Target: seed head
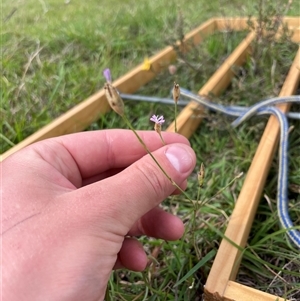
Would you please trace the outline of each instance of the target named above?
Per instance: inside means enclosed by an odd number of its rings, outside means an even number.
[[[109,104],[114,111],[121,116],[125,115],[124,114],[124,103],[118,92],[115,87],[113,87],[108,81],[104,86],[105,94]]]
[[[179,83],[178,85],[175,81],[174,83],[173,92],[173,98],[176,104],[178,102],[180,95],[180,90]]]
[[[201,163],[200,169],[198,173],[198,179],[199,187],[203,187],[205,175],[205,168],[203,163]]]

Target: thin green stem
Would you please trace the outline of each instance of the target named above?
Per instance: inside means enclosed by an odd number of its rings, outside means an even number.
[[[175,181],[170,177],[162,167],[160,164],[153,155],[144,142],[140,137],[136,131],[132,126],[125,114],[122,117],[127,126],[131,129],[137,138],[144,148],[154,161],[163,173],[171,183],[174,186],[182,193],[183,193],[185,197],[191,201],[193,200],[186,194],[184,190],[181,189],[179,185],[177,185]]]
[[[197,200],[198,201],[200,201],[200,195],[201,189],[202,188],[198,187]]]
[[[175,125],[175,133],[177,133],[177,103],[175,100],[175,117],[174,121]]]
[[[166,144],[160,132],[159,131],[159,135],[163,144],[163,145],[167,145]]]

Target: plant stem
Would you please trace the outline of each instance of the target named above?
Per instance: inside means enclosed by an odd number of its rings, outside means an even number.
[[[186,196],[185,197],[191,201],[192,201],[190,197],[186,194],[184,190],[183,191],[166,172],[162,167],[160,164],[153,155],[144,142],[140,137],[136,131],[132,126],[125,114],[122,117],[127,126],[131,129],[137,138],[144,148],[154,161],[163,173],[171,183],[174,186],[182,193]]]
[[[164,146],[166,145],[166,144],[160,132],[159,131],[159,135]]]
[[[175,125],[175,133],[177,133],[177,103],[175,100],[175,121],[174,119]]]
[[[198,201],[200,201],[200,193],[201,189],[202,188],[198,187],[197,200]]]

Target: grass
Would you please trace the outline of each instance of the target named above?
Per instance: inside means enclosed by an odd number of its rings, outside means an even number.
[[[187,32],[212,16],[246,16],[258,13],[253,1],[196,1],[122,1],[118,0],[81,2],[77,1],[21,1],[14,3],[4,0],[2,4],[1,50],[2,54],[1,66],[3,71],[1,81],[1,153],[13,146],[64,112],[103,87],[102,69],[110,67],[115,78],[119,77],[178,37],[176,25],[178,4],[183,14],[183,31]],[[202,161],[206,166],[206,183],[201,192],[202,205],[197,210],[182,196],[168,198],[161,205],[167,210],[180,216],[187,226],[184,238],[176,242],[166,242],[140,237],[149,255],[156,246],[161,248],[154,265],[142,274],[122,270],[114,272],[109,283],[111,300],[199,300],[221,238],[220,233],[224,233],[231,213],[265,125],[266,118],[256,118],[235,129],[229,128],[230,120],[223,116],[206,112],[204,116],[204,121],[191,139],[191,144],[197,155],[198,167]],[[279,227],[276,209],[276,183],[278,162],[276,158],[273,162],[251,232],[238,276],[238,282],[297,301],[300,297],[300,264],[299,251],[289,244]],[[233,104],[248,105],[266,97],[277,95],[296,51],[297,46],[286,42],[274,44],[272,49],[269,44],[258,45],[253,55],[242,68],[238,69],[230,87],[216,101]],[[244,33],[230,32],[212,35],[186,57],[190,64],[180,61],[176,63],[177,73],[172,77],[167,71],[161,73],[150,83],[141,88],[137,93],[167,97],[175,79],[183,86],[197,92],[244,36]],[[125,101],[127,115],[136,129],[153,129],[148,118],[153,114],[163,114],[169,121],[173,119],[174,108],[163,105]],[[291,134],[289,157],[290,162],[289,183],[300,185],[299,165],[300,125],[298,120]],[[111,112],[93,122],[87,130],[126,127],[120,118]],[[290,189],[289,194],[295,225],[300,223],[300,195]],[[190,178],[187,192],[194,200],[197,196],[197,176],[195,171]],[[288,10],[289,15],[297,15],[296,0]],[[282,7],[286,1],[277,1],[273,7]],[[275,61],[277,65],[271,77],[271,71]],[[244,176],[238,177],[242,171]]]

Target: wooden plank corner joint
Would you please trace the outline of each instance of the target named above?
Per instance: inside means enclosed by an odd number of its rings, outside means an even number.
[[[204,292],[204,300],[207,301],[224,301],[224,299],[218,292],[214,292],[212,293],[206,290]]]

